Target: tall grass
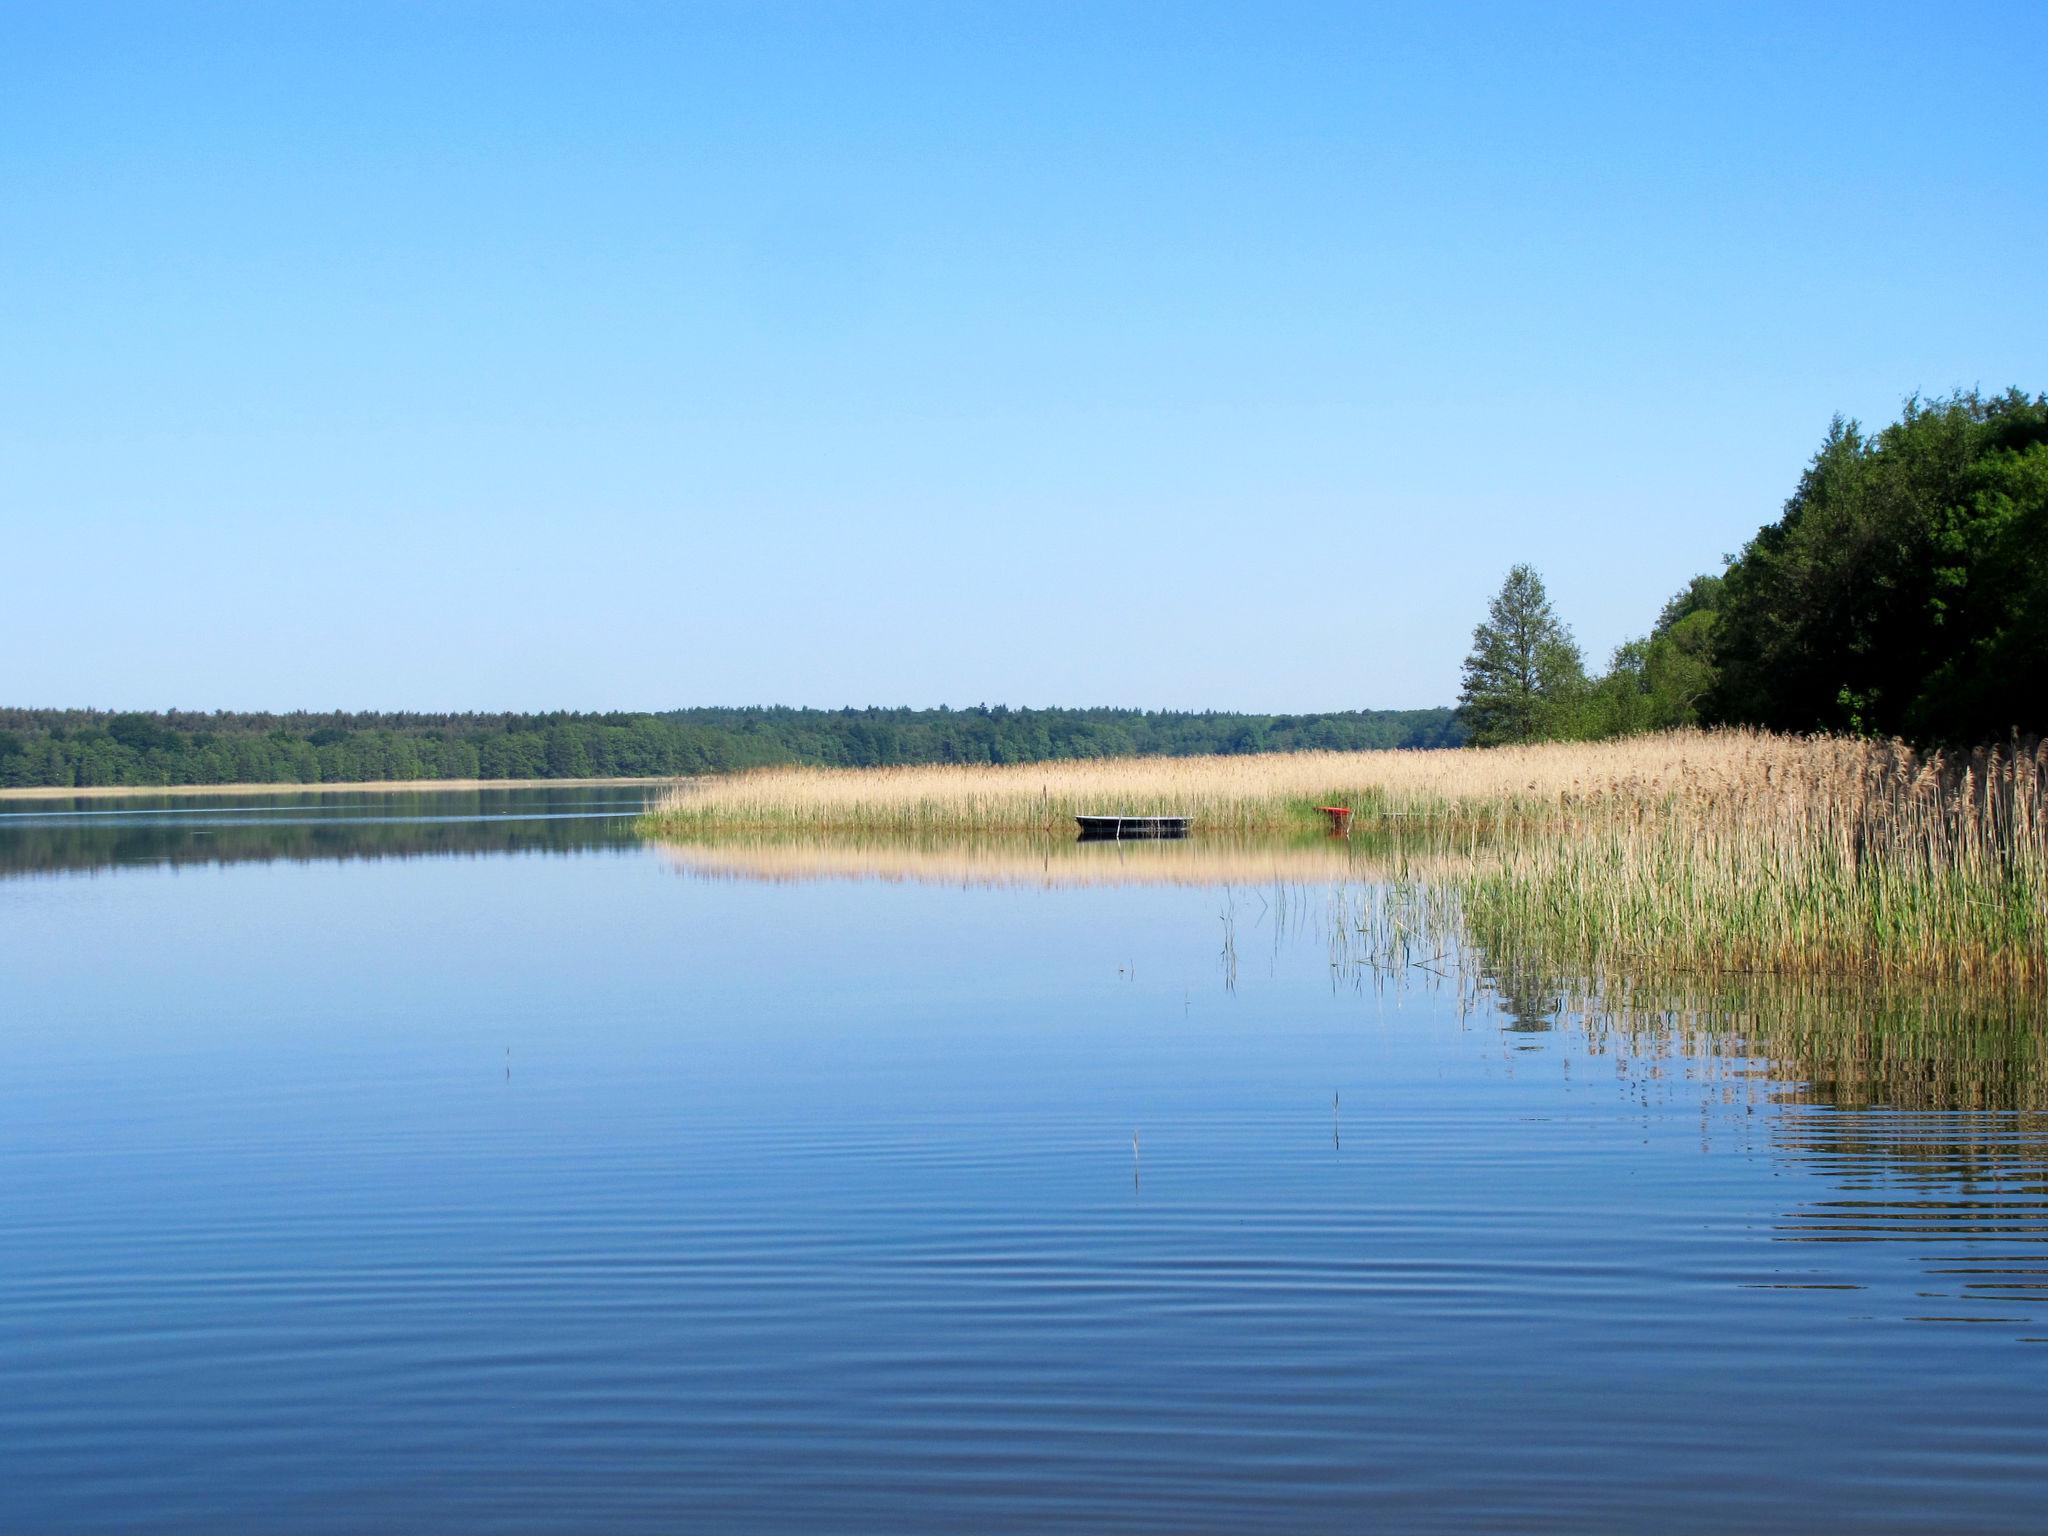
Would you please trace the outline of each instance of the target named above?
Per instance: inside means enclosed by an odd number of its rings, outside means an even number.
[[[932,838],[967,833],[1071,834],[1072,815],[1096,812],[1189,814],[1200,836],[1266,834],[1314,827],[1317,804],[1353,805],[1360,831],[1399,830],[1396,865],[1456,891],[1465,921],[1505,942],[1579,965],[1746,973],[1898,975],[2037,985],[2048,980],[2048,751],[2033,743],[1962,754],[1921,753],[1897,743],[1730,732],[1677,732],[1614,742],[1471,751],[1332,753],[869,770],[773,769],[674,791],[648,819],[655,834],[701,844],[735,832]]]
[[[1847,973],[2034,984],[2048,978],[2048,751],[2035,746],[1952,755],[1918,753],[1897,743],[1752,738],[1725,762],[1704,765],[1660,797],[1613,796],[1568,803],[1542,826],[1518,825],[1460,881],[1464,919],[1498,945],[1632,971],[1686,969],[1732,973]]]

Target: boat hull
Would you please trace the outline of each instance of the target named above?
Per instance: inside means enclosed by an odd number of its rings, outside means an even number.
[[[1077,815],[1076,819],[1082,840],[1127,840],[1147,838],[1179,838],[1187,836],[1191,828],[1191,817],[1176,816]]]

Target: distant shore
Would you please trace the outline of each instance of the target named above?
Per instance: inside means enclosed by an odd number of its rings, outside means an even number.
[[[627,778],[476,779],[436,779],[303,783],[284,782],[219,784],[0,787],[0,800],[32,800],[153,796],[241,796],[304,793],[385,793],[463,791],[467,790],[620,787],[645,787],[678,784],[678,778],[664,776]]]

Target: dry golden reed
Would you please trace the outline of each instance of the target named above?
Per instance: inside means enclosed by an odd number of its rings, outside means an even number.
[[[1612,743],[1473,750],[1324,752],[1171,758],[1118,758],[1001,765],[944,765],[859,769],[790,767],[765,769],[679,787],[657,803],[653,818],[663,830],[742,829],[887,833],[1071,831],[1076,814],[1188,814],[1202,833],[1272,832],[1313,822],[1317,804],[1349,804],[1363,820],[1379,816],[1525,815],[1600,796],[1655,797],[1684,785],[1701,772],[1729,772],[1783,740],[1744,733],[1675,733]]]

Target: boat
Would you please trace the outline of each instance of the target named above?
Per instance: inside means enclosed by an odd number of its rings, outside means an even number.
[[[1193,820],[1189,816],[1112,814],[1108,815],[1076,815],[1081,840],[1161,838],[1179,838],[1187,836]]]

